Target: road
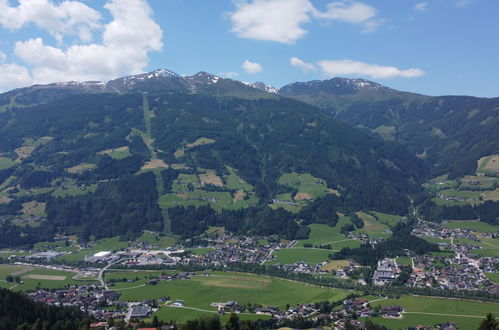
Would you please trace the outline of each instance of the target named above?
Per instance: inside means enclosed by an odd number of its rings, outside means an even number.
[[[109,290],[109,286],[104,282],[104,275],[105,271],[113,265],[123,261],[126,259],[119,259],[119,260],[109,263],[99,271],[97,279],[100,282],[101,286],[105,288],[105,290]]]

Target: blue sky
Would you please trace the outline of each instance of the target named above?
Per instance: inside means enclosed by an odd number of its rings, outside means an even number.
[[[31,84],[73,80],[107,80],[120,76],[163,68],[167,68],[180,74],[192,74],[203,71],[244,81],[261,81],[279,88],[290,82],[323,79],[339,76],[370,79],[393,88],[433,95],[459,94],[492,97],[499,95],[499,2],[484,0],[432,0],[422,1],[402,0],[369,1],[335,0],[82,0],[67,1],[45,0],[0,0],[0,91]]]

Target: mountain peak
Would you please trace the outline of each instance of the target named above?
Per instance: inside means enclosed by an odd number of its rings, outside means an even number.
[[[215,75],[208,73],[204,71],[201,71],[192,76],[183,77],[195,83],[200,84],[214,84],[223,78],[221,78]]]
[[[276,88],[265,84],[265,83],[258,81],[254,83],[245,82],[241,82],[246,85],[265,92],[274,94],[278,94],[279,90]]]

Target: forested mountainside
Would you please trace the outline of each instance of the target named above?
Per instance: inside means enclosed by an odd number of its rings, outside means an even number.
[[[0,114],[0,194],[2,198],[0,210],[3,220],[0,242],[6,246],[29,244],[36,240],[51,238],[55,232],[88,236],[136,235],[143,229],[170,231],[178,227],[181,235],[186,226],[178,226],[173,208],[206,205],[225,216],[216,216],[210,225],[224,223],[232,219],[247,219],[244,228],[253,229],[264,213],[285,212],[277,221],[285,222],[265,229],[267,234],[278,234],[292,238],[301,231],[297,213],[274,211],[280,204],[295,207],[297,211],[311,209],[309,219],[325,222],[337,215],[333,210],[320,211],[322,205],[327,204],[349,212],[364,208],[390,213],[405,213],[409,204],[408,195],[420,189],[418,184],[426,174],[425,164],[399,144],[377,138],[332,118],[328,113],[301,102],[265,92],[239,82],[202,73],[189,77],[181,77],[165,70],[124,78],[104,84],[91,83],[96,89],[81,88],[66,97],[59,97],[64,93],[42,93],[57,86],[43,88],[39,86],[2,94],[0,98],[10,98]],[[317,189],[310,193],[299,193],[299,186],[305,179]],[[17,226],[14,221],[44,221],[43,226]],[[43,94],[39,98],[17,104],[35,91]],[[33,220],[25,219],[28,214],[39,216]],[[251,216],[239,209],[252,209]]]
[[[488,99],[465,96],[449,96],[433,97],[397,91],[370,81],[355,79],[334,78],[330,80],[288,84],[279,90],[279,94],[306,102],[332,113],[336,118],[357,127],[365,128],[380,135],[386,140],[400,142],[430,166],[434,175],[449,174],[452,178],[475,172],[477,159],[499,152],[499,114],[499,98]]]

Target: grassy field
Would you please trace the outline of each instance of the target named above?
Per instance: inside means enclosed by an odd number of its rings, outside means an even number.
[[[172,183],[172,192],[160,197],[159,204],[162,209],[165,209],[176,206],[185,206],[192,205],[194,206],[209,205],[217,211],[224,209],[231,209],[235,210],[247,207],[258,202],[258,200],[253,191],[253,187],[237,176],[235,170],[227,167],[229,174],[222,178],[216,175],[214,170],[208,170],[200,169],[200,174],[187,174],[181,173],[177,179]],[[232,191],[209,191],[203,189],[203,184],[212,184],[220,187],[224,187]]]
[[[131,156],[128,146],[125,146],[117,148],[111,149],[110,149],[99,152],[97,153],[100,154],[105,154],[109,156],[114,159],[120,160],[128,157]]]
[[[499,155],[489,155],[491,156],[483,157],[477,161],[477,174],[480,174],[495,173],[499,172]]]
[[[308,248],[292,248],[290,249],[280,249],[275,251],[274,254],[277,258],[268,263],[272,264],[279,263],[288,264],[292,264],[301,260],[314,265],[329,260],[328,255],[334,251],[324,249]]]
[[[17,291],[28,291],[36,289],[36,286],[49,289],[55,289],[62,288],[69,284],[75,284],[90,283],[83,281],[76,281],[71,278],[76,274],[74,273],[47,269],[13,265],[0,265],[0,287],[7,288]],[[23,283],[22,284],[10,283],[6,283],[4,280],[7,275],[18,276],[20,277]]]
[[[263,276],[248,274],[234,273],[208,272],[208,276],[201,275],[195,276],[190,280],[176,280],[163,282],[155,286],[143,286],[121,291],[121,299],[134,301],[146,299],[155,299],[170,295],[172,300],[180,299],[185,301],[186,306],[209,310],[215,310],[209,303],[232,300],[240,304],[259,303],[265,306],[272,305],[277,305],[284,308],[287,303],[291,304],[313,302],[326,299],[335,300],[345,297],[349,292],[337,289],[323,288],[316,286]],[[141,280],[134,283],[135,287],[146,281]]]
[[[396,258],[396,262],[400,265],[407,265],[411,266],[412,264],[412,259],[407,257],[398,257],[400,258]]]
[[[403,217],[396,215],[387,214],[376,212],[371,212],[378,218],[378,222],[379,222],[387,226],[392,227],[396,225],[397,223],[403,219]]]
[[[499,284],[499,273],[485,273],[486,276],[492,281],[498,284]]]
[[[384,224],[379,221],[374,217],[364,212],[357,212],[357,214],[364,222],[364,227],[359,229],[355,230],[356,233],[364,233],[370,236],[375,237],[381,237],[386,238],[390,236],[391,234],[385,232],[386,229],[388,229],[388,226]]]
[[[169,306],[163,306],[152,316],[157,316],[159,320],[170,321],[175,321],[181,323],[191,320],[195,318],[206,317],[211,317],[217,313],[216,311],[206,312],[193,310],[182,308],[177,308]],[[238,314],[239,320],[250,320],[267,319],[271,317],[266,315],[246,314]],[[225,324],[228,320],[231,314],[226,314],[220,317],[222,324]]]
[[[327,188],[326,182],[322,179],[316,178],[311,175],[307,173],[302,174],[296,173],[287,173],[282,175],[278,182],[283,185],[288,186],[294,188],[298,190],[297,194],[292,197],[296,200],[308,200],[317,198],[325,195],[332,192]]]
[[[349,265],[349,262],[346,260],[333,260],[331,261],[330,261],[325,265],[321,267],[321,270],[327,271],[331,271],[341,269]]]
[[[407,312],[416,314],[404,314],[403,320],[391,320],[379,318],[372,319],[375,323],[382,324],[394,328],[403,328],[409,326],[415,326],[421,324],[428,326],[449,321],[455,321],[458,325],[460,329],[476,329],[480,321],[488,312],[494,312],[497,316],[499,309],[499,304],[468,301],[453,299],[444,299],[428,297],[410,296],[402,296],[400,299],[392,300],[391,299],[379,301],[372,304],[374,306],[378,305],[383,306],[398,305],[403,307]],[[462,316],[431,315],[415,313],[432,313],[439,314],[460,315]]]
[[[191,249],[187,249],[196,255],[203,256],[207,254],[212,251],[213,251],[213,248],[189,248]]]
[[[83,163],[66,169],[67,171],[68,172],[72,174],[80,174],[84,172],[85,171],[94,169],[98,166],[96,164],[90,163]]]
[[[445,227],[450,228],[468,228],[480,233],[487,233],[496,232],[499,230],[499,226],[494,226],[487,223],[476,220],[457,220],[453,221],[449,221],[442,225]]]
[[[19,274],[25,271],[29,270],[29,267],[23,266],[4,264],[0,264],[0,281],[4,281],[6,276],[10,275],[14,275],[13,276],[17,273]]]
[[[435,197],[435,198],[430,199],[436,204],[440,206],[461,206],[470,205],[470,202],[459,201],[453,200],[447,200]]]
[[[3,170],[12,167],[16,165],[16,162],[13,160],[9,158],[4,157],[0,157],[0,170]]]
[[[340,216],[338,223],[333,227],[323,224],[312,224],[309,226],[311,230],[310,234],[308,239],[299,241],[296,246],[298,247],[302,247],[306,244],[311,244],[314,246],[320,245],[331,244],[333,250],[339,250],[344,247],[356,247],[360,246],[360,241],[352,240],[347,238],[342,234],[340,232],[341,227],[346,224],[351,223],[350,218],[346,216]]]
[[[158,245],[161,248],[169,247],[175,245],[175,244],[177,240],[178,239],[173,236],[162,236],[148,232],[144,232],[138,239],[137,237],[137,241],[143,242],[147,242],[154,245]]]
[[[51,195],[55,197],[62,197],[73,196],[82,195],[87,193],[94,192],[97,188],[97,184],[92,184],[88,186],[66,185],[64,185],[59,187],[52,192]]]

